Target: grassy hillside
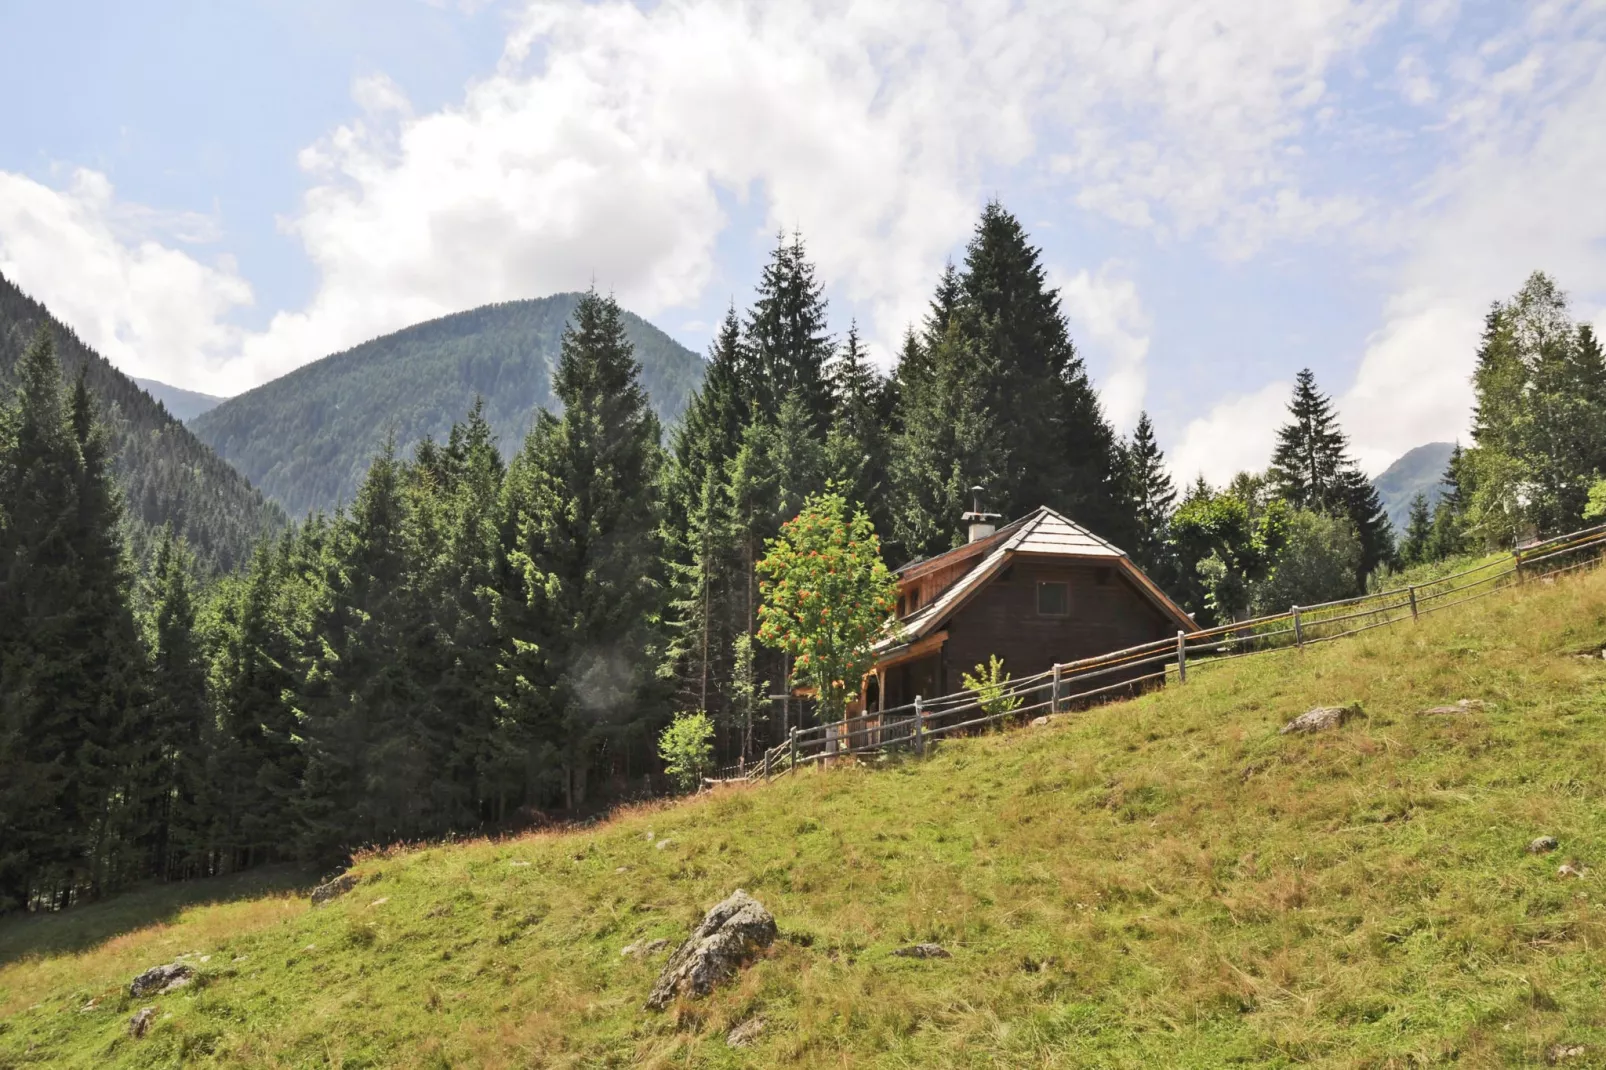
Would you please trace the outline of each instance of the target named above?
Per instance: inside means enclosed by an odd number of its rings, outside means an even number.
[[[227,570],[247,559],[261,531],[284,524],[284,515],[144,390],[80,340],[72,331],[0,274],[0,390],[10,402],[12,372],[41,323],[51,325],[58,355],[69,378],[86,366],[89,387],[99,403],[110,430],[117,472],[124,491],[135,553],[142,556],[151,543],[152,532],[170,520],[207,564]]]
[[[1572,656],[1606,643],[1606,574],[1528,587],[1407,625],[1308,649],[1196,669],[1186,687],[1004,734],[946,744],[928,761],[831,770],[628,813],[584,831],[370,855],[354,866],[363,883],[329,908],[310,910],[303,896],[216,886],[216,903],[186,906],[157,890],[67,914],[0,924],[0,1066],[740,1066],[1480,1066],[1540,1064],[1557,1043],[1584,1045],[1569,1067],[1606,1062],[1606,908],[1606,662]],[[713,997],[654,1015],[640,1006],[662,961],[621,957],[622,947],[647,937],[681,938],[707,907],[742,886],[775,911],[783,935],[771,954]],[[132,1002],[125,988],[136,972],[188,952],[203,982],[171,995]],[[1324,736],[1279,736],[1278,727],[1313,704],[1361,701],[1369,716]],[[755,1048],[730,1050],[725,1030],[757,1013],[768,1023]],[[952,959],[917,961],[891,954],[913,940],[943,943]],[[160,1015],[143,1041],[125,1037],[128,1016],[148,1004]],[[1478,712],[1424,716],[1422,709],[1468,697],[1490,703]],[[1560,839],[1558,852],[1530,856],[1524,845],[1544,833]],[[1571,859],[1592,871],[1576,880],[1556,874]]]
[[[1434,505],[1445,489],[1443,478],[1454,443],[1428,443],[1415,448],[1402,455],[1372,482],[1397,533],[1403,533],[1407,525],[1411,502],[1418,493],[1426,494],[1430,507]]]
[[[550,386],[562,332],[580,294],[565,293],[542,299],[492,305],[423,323],[315,362],[223,403],[192,420],[192,429],[294,516],[351,501],[372,458],[391,432],[404,453],[427,434],[443,440],[453,422],[464,419],[477,395],[485,398],[485,413],[506,456],[518,449],[538,407],[557,408]],[[702,359],[641,318],[626,313],[626,329],[643,369],[642,379],[658,416],[666,425],[677,418],[702,377]]]

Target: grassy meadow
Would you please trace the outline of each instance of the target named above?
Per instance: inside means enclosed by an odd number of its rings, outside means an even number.
[[[1606,645],[1606,573],[1522,588],[1409,624],[1308,649],[1196,668],[1186,686],[1014,731],[943,744],[931,759],[801,773],[784,781],[631,810],[586,830],[367,855],[354,868],[362,883],[333,905],[313,911],[294,873],[142,891],[56,916],[0,921],[0,1067],[1014,1066],[1541,1066],[1563,1046],[1582,1046],[1563,1065],[1606,1067],[1606,660],[1574,656]],[[714,996],[653,1014],[641,1006],[663,959],[622,957],[625,945],[661,936],[677,943],[710,905],[741,886],[775,912],[782,936],[768,955]],[[130,1000],[126,985],[138,971],[186,953],[199,981],[169,996]],[[1313,704],[1362,703],[1368,716],[1326,735],[1279,736],[1278,727]],[[891,952],[917,940],[942,943],[952,959],[908,960]],[[757,1015],[766,1025],[751,1048],[730,1048],[726,1031]],[[126,1036],[129,1015],[149,1004],[159,1015],[144,1039]],[[1485,708],[1451,715],[1420,711],[1467,697]],[[1557,852],[1530,856],[1524,846],[1545,833],[1561,840]],[[1580,879],[1556,874],[1568,860],[1587,869]]]

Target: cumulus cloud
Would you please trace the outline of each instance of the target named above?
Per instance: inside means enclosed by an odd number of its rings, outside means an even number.
[[[227,321],[232,311],[251,303],[252,291],[226,256],[208,263],[171,244],[215,237],[215,222],[193,214],[162,212],[118,200],[109,179],[97,172],[80,168],[60,191],[22,176],[0,171],[0,272],[41,302],[117,365],[132,374],[210,385],[209,368],[236,355],[242,336]]]
[[[1292,383],[1277,380],[1251,393],[1236,395],[1215,404],[1207,414],[1189,422],[1168,458],[1173,478],[1183,486],[1200,476],[1218,487],[1241,471],[1259,471],[1267,466],[1275,442],[1277,429],[1287,418],[1287,404],[1292,388]]]
[[[1112,262],[1102,265],[1096,273],[1085,269],[1058,282],[1062,306],[1099,393],[1107,416],[1123,434],[1135,426],[1142,410],[1147,384],[1147,357],[1149,349],[1148,319],[1134,282],[1120,275],[1120,266]]]
[[[1474,54],[1447,65],[1459,82],[1446,106],[1460,148],[1434,177],[1408,235],[1409,251],[1350,387],[1338,401],[1363,466],[1374,474],[1406,450],[1427,441],[1465,438],[1473,397],[1470,381],[1483,316],[1491,302],[1513,294],[1532,270],[1545,270],[1573,292],[1577,317],[1601,318],[1606,299],[1606,201],[1599,196],[1600,175],[1606,172],[1606,141],[1590,132],[1606,129],[1606,23],[1597,4],[1535,4],[1525,24],[1480,43]]]
[[[216,268],[205,341],[159,357],[191,385],[244,388],[370,336],[460,308],[598,283],[647,315],[696,302],[710,280],[725,198],[758,201],[768,229],[800,227],[833,293],[860,308],[883,355],[921,310],[944,257],[965,237],[992,177],[1026,168],[1073,205],[1169,239],[1208,232],[1233,256],[1247,256],[1268,241],[1341,233],[1365,207],[1356,197],[1303,190],[1297,160],[1284,151],[1325,103],[1333,66],[1366,44],[1395,12],[1395,0],[1314,0],[1294,6],[1235,0],[1204,6],[1184,0],[1027,0],[1006,6],[987,0],[819,0],[782,4],[719,0],[537,2],[517,19],[500,64],[452,106],[417,115],[397,85],[375,76],[354,85],[357,114],[301,154],[309,185],[303,202],[281,225],[302,243],[318,274],[318,292],[305,308],[279,311],[263,331],[218,344],[228,310],[248,298],[232,269]],[[1111,407],[1125,413],[1141,395],[1141,355],[1126,355],[1126,370],[1110,379]],[[1038,163],[1045,143],[1069,147]]]

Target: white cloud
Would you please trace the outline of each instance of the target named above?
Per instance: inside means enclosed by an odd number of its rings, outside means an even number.
[[[1217,403],[1205,416],[1192,420],[1185,428],[1178,443],[1168,454],[1169,465],[1174,479],[1184,486],[1201,475],[1218,487],[1241,471],[1261,471],[1268,465],[1275,442],[1277,429],[1287,418],[1287,405],[1292,387],[1290,382],[1272,382],[1252,393],[1234,396]]]
[[[374,335],[464,307],[597,283],[646,315],[697,301],[711,277],[723,195],[759,199],[768,229],[800,227],[834,293],[859,307],[882,354],[891,352],[905,324],[919,317],[944,258],[971,226],[991,177],[1022,167],[1060,185],[1065,201],[1166,238],[1207,232],[1229,256],[1247,256],[1267,241],[1341,233],[1366,209],[1360,198],[1302,190],[1296,158],[1283,150],[1327,104],[1330,72],[1395,14],[1397,0],[1312,0],[1296,5],[1230,0],[1206,6],[1182,0],[891,2],[887,0],[580,2],[538,0],[516,24],[499,67],[448,108],[417,115],[394,83],[370,77],[353,86],[360,113],[301,154],[311,187],[283,228],[302,242],[320,281],[307,307],[277,312],[265,331],[146,358],[192,386],[239,390]],[[198,306],[221,317],[246,298],[233,272],[207,268],[236,287]],[[1109,383],[1114,407],[1130,409],[1138,372]],[[1040,167],[1032,163],[1046,142],[1071,146]],[[230,334],[216,320],[201,334]]]
[[[1535,5],[1525,26],[1484,43],[1470,60],[1453,63],[1460,85],[1446,107],[1460,137],[1461,150],[1436,175],[1407,236],[1409,252],[1350,388],[1340,397],[1340,409],[1364,467],[1375,474],[1406,450],[1425,442],[1466,437],[1473,398],[1470,382],[1483,316],[1491,302],[1512,295],[1532,270],[1546,270],[1576,297],[1575,315],[1587,319],[1601,315],[1606,302],[1606,201],[1599,195],[1601,174],[1606,173],[1606,140],[1593,133],[1606,129],[1606,24],[1598,5],[1552,3]]]
[[[1084,270],[1058,281],[1062,307],[1070,322],[1072,332],[1097,387],[1107,416],[1122,433],[1135,426],[1142,408],[1147,385],[1146,361],[1150,344],[1148,319],[1133,280],[1119,276],[1119,264],[1106,263],[1095,273]]]
[[[98,172],[78,169],[62,191],[21,176],[0,171],[0,272],[42,303],[118,366],[133,374],[211,385],[207,369],[237,353],[241,335],[226,322],[231,311],[251,303],[251,290],[226,256],[209,265],[157,239],[169,241],[213,237],[214,225],[204,217],[155,211],[116,200],[110,180]]]

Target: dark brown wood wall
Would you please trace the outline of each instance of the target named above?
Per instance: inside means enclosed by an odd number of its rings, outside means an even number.
[[[1174,635],[1177,628],[1114,566],[1098,566],[1016,558],[1005,576],[995,577],[948,622],[949,638],[944,650],[945,673],[951,689],[959,687],[960,674],[998,654],[1010,676],[1019,678],[1046,671],[1055,664],[1090,657]],[[1041,617],[1037,611],[1037,582],[1066,582],[1069,586],[1069,614],[1064,617]]]

